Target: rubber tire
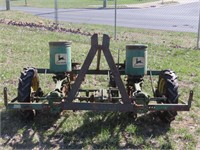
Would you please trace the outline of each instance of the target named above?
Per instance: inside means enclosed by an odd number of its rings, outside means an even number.
[[[25,68],[21,74],[19,81],[18,88],[18,102],[30,102],[31,86],[32,81],[34,74],[34,69],[32,68]]]
[[[178,95],[179,97],[178,90],[178,81],[177,76],[173,71],[169,70],[164,70],[160,72],[158,83],[158,86],[155,93],[155,97],[161,97],[165,96],[167,99],[167,101],[160,103],[177,104],[178,102]],[[157,113],[160,119],[164,122],[169,123],[174,120],[176,115],[177,115],[177,111],[162,111]]]
[[[32,81],[34,74],[34,68],[24,68],[23,72],[22,72],[19,80],[18,89],[18,94],[17,98],[18,102],[30,102],[31,88]],[[35,115],[35,110],[19,110],[19,112],[20,116],[24,119],[29,120],[33,119]]]

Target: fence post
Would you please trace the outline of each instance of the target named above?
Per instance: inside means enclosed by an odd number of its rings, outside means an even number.
[[[10,10],[10,0],[6,0],[6,10]]]
[[[103,8],[106,8],[107,6],[107,0],[103,0]]]
[[[58,7],[57,0],[54,1],[55,5],[55,23],[57,29],[58,27]]]
[[[114,31],[114,38],[116,41],[117,37],[116,39],[117,35],[117,32],[116,34],[117,30],[117,0],[115,0],[115,15],[114,28],[115,26]]]
[[[199,18],[198,29],[197,42],[197,49],[200,49],[200,44],[199,46],[200,42],[200,8],[199,10]]]

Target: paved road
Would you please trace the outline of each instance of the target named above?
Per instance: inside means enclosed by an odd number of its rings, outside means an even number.
[[[136,28],[159,29],[164,30],[181,31],[186,32],[197,32],[198,30],[199,10],[200,6],[199,2],[195,2],[186,4],[178,5],[174,5],[156,8],[129,9],[117,9],[117,26],[129,27]],[[62,21],[72,22],[76,23],[97,24],[114,25],[114,9],[59,9],[58,16],[59,20]],[[41,8],[21,7],[13,7],[10,9],[20,10],[39,16],[51,19],[54,19],[54,9]],[[6,8],[0,7],[1,10]]]

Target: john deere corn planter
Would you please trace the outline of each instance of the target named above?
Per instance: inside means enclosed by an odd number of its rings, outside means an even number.
[[[19,81],[17,97],[8,103],[7,94],[7,88],[4,88],[4,101],[7,109],[18,109],[20,113],[26,118],[34,115],[35,110],[51,110],[51,112],[59,112],[63,110],[84,110],[107,111],[132,112],[135,116],[139,113],[145,113],[151,111],[157,111],[158,116],[163,120],[170,122],[174,119],[177,114],[177,111],[189,111],[193,97],[193,92],[190,91],[187,104],[179,104],[178,101],[179,94],[178,93],[178,84],[176,75],[172,70],[152,71],[147,70],[147,46],[143,45],[126,45],[126,60],[124,64],[115,64],[109,48],[110,39],[107,35],[103,35],[103,40],[102,45],[98,44],[98,35],[94,34],[91,38],[91,47],[87,56],[80,70],[79,67],[81,63],[71,63],[71,50],[70,43],[66,42],[50,42],[50,69],[32,68],[25,68],[21,74]],[[108,75],[109,79],[109,87],[106,89],[81,89],[80,86],[86,74],[99,75]],[[38,74],[40,73],[53,74],[53,80],[55,83],[55,90],[54,90],[47,94],[43,94],[41,87],[39,85],[39,81]],[[143,79],[145,75],[153,76],[158,75],[158,84],[156,90],[152,90],[154,97],[150,97],[146,93],[142,91]],[[110,69],[106,70],[101,70],[100,65],[101,51],[104,54]],[[97,52],[97,68],[93,70],[89,70],[89,67]],[[126,77],[125,84],[121,78],[122,75]]]

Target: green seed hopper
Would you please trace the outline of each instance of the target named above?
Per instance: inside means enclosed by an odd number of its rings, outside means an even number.
[[[178,102],[179,97],[178,90],[178,82],[176,74],[170,70],[155,71],[147,70],[147,46],[139,44],[126,46],[126,58],[125,63],[121,64],[119,63],[115,63],[109,48],[110,40],[109,35],[103,35],[103,39],[102,44],[98,44],[98,35],[94,34],[91,38],[91,47],[87,56],[83,64],[71,62],[71,46],[70,42],[49,42],[50,50],[50,69],[42,68],[25,68],[20,77],[18,88],[18,93],[17,97],[10,101],[8,99],[6,86],[4,89],[4,101],[7,109],[17,109],[23,117],[28,118],[34,116],[36,110],[49,110],[52,112],[60,112],[63,110],[83,110],[108,111],[129,112],[133,114],[133,117],[136,117],[138,113],[157,112],[158,116],[164,121],[171,122],[177,114],[177,111],[189,111],[193,97],[193,91],[190,91],[187,104]],[[101,75],[108,76],[108,89],[84,89],[80,88],[83,81],[87,74],[94,75]],[[55,89],[47,94],[43,93],[42,89],[39,85],[39,81],[38,74],[52,74],[53,81],[55,84]],[[150,76],[152,87],[153,97],[151,97],[141,89],[144,85],[144,76]],[[106,70],[100,69],[101,53],[103,53],[110,69]],[[89,68],[95,56],[97,54],[97,68],[92,70]],[[152,82],[152,76],[156,75],[158,76],[158,84],[155,91]],[[126,81],[123,81],[121,76],[125,76]]]

